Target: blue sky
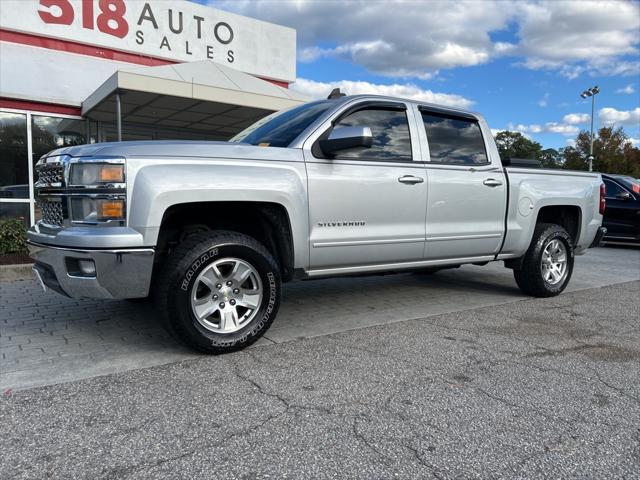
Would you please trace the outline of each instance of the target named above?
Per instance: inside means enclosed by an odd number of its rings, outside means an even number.
[[[324,96],[335,85],[350,93],[383,93],[463,107],[482,112],[494,130],[506,129],[517,130],[549,147],[567,147],[580,129],[589,129],[591,104],[578,95],[587,88],[598,84],[601,91],[596,100],[596,125],[622,125],[637,146],[640,142],[640,3],[636,1],[614,1],[610,2],[478,0],[448,2],[444,1],[284,0],[197,0],[211,6],[295,28],[298,36],[297,83],[290,87],[312,97]]]

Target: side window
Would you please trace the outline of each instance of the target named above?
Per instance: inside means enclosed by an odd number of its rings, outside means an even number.
[[[336,158],[345,159],[376,160],[385,161],[412,161],[412,156],[410,135],[406,112],[402,110],[368,108],[351,113],[337,122],[335,127],[365,126],[370,127],[373,137],[373,145],[369,148],[358,148],[343,150],[338,154]]]
[[[459,117],[450,116],[427,112],[421,112],[426,131],[430,152],[431,162],[436,163],[458,165],[479,165],[489,163],[480,127],[476,121]]]
[[[617,194],[624,192],[625,190],[614,182],[607,179],[604,179],[606,194],[605,192],[605,197],[611,198],[615,198]]]

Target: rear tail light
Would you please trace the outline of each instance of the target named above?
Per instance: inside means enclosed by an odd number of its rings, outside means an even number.
[[[606,192],[606,188],[604,183],[603,182],[600,186],[600,192],[599,211],[600,215],[604,215],[606,204],[605,196]]]
[[[640,184],[638,183],[633,183],[632,185],[632,189],[634,193],[639,194],[640,194]]]

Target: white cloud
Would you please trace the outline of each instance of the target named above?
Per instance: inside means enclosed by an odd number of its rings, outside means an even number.
[[[453,94],[434,92],[431,90],[422,89],[415,85],[409,84],[392,84],[388,85],[359,81],[342,80],[329,83],[315,81],[303,78],[299,78],[289,87],[293,90],[314,99],[319,98],[326,98],[333,88],[340,88],[342,92],[350,95],[359,94],[372,94],[398,97],[454,107],[461,108],[469,108],[473,105],[473,101],[459,95]]]
[[[583,113],[571,113],[563,116],[563,123],[571,125],[577,125],[584,124],[589,122],[591,117],[589,114]]]
[[[640,74],[640,61],[627,56],[637,56],[640,42],[640,18],[637,1],[629,0],[592,2],[562,1],[469,0],[451,1],[407,2],[348,0],[210,0],[211,4],[217,7],[296,28],[299,48],[298,59],[304,63],[322,57],[332,57],[350,60],[371,72],[391,77],[429,78],[444,69],[480,65],[498,57],[512,56],[520,59],[520,65],[533,69],[551,69],[570,79],[585,74],[604,76]],[[517,37],[512,41],[492,41],[491,33],[513,28]]]
[[[616,90],[616,93],[623,94],[627,94],[629,95],[635,93],[635,90],[633,84],[628,84],[628,85],[622,88]]]
[[[509,123],[507,130],[516,131],[526,134],[553,133],[562,135],[566,137],[575,137],[580,131],[580,125],[584,125],[590,122],[590,115],[585,113],[571,113],[564,115],[561,122],[550,121],[543,124],[517,124]],[[599,110],[599,118],[601,122],[606,125],[618,124],[621,125],[635,125],[640,126],[640,107],[633,110],[625,111],[620,111],[609,107]],[[566,145],[572,145],[569,138]]]
[[[541,107],[546,107],[548,104],[548,100],[550,96],[550,95],[548,92],[543,95],[543,97],[538,101],[538,105]]]
[[[627,111],[621,111],[610,107],[606,107],[599,110],[599,118],[602,123],[609,125],[615,124],[622,125],[629,125],[640,126],[640,107]]]
[[[419,2],[405,2],[345,0],[269,0],[258,2],[247,0],[210,1],[213,6],[295,28],[297,32],[300,61],[308,61],[325,56],[349,60],[364,67],[371,72],[391,77],[404,77],[427,78],[442,69],[477,65],[487,62],[494,56],[506,54],[515,47],[505,42],[493,44],[489,33],[506,28],[512,15],[509,6],[498,0],[475,1],[467,0],[452,2],[435,1],[427,3]]]
[[[569,125],[556,122],[549,122],[545,124],[543,131],[552,133],[556,133],[561,134],[567,136],[571,136],[575,135],[580,132],[579,128],[573,125]]]
[[[628,138],[629,142],[635,147],[640,147],[640,139],[636,138]]]
[[[556,70],[568,78],[574,78],[586,72],[599,75],[631,75],[637,73],[640,65],[636,62],[614,60],[626,55],[638,55],[640,20],[637,3],[630,1],[597,2],[543,1],[541,2],[523,2],[518,5],[520,19],[515,19],[518,24],[519,53],[526,58],[524,65],[533,69],[546,68]]]
[[[528,125],[520,124],[515,125],[510,123],[508,126],[508,130],[517,131],[524,134],[555,133],[567,136],[573,136],[578,134],[580,130],[577,126],[556,122],[548,122],[542,125],[538,124],[532,124]]]

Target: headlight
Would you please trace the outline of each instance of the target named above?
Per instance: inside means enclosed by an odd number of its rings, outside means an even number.
[[[96,186],[110,184],[122,184],[125,180],[125,168],[123,164],[102,163],[77,163],[71,165],[70,180],[70,184],[80,186]]]
[[[72,220],[76,222],[85,222],[89,223],[98,222],[102,222],[112,220],[124,220],[126,211],[124,199],[109,199],[85,197],[71,198]]]

